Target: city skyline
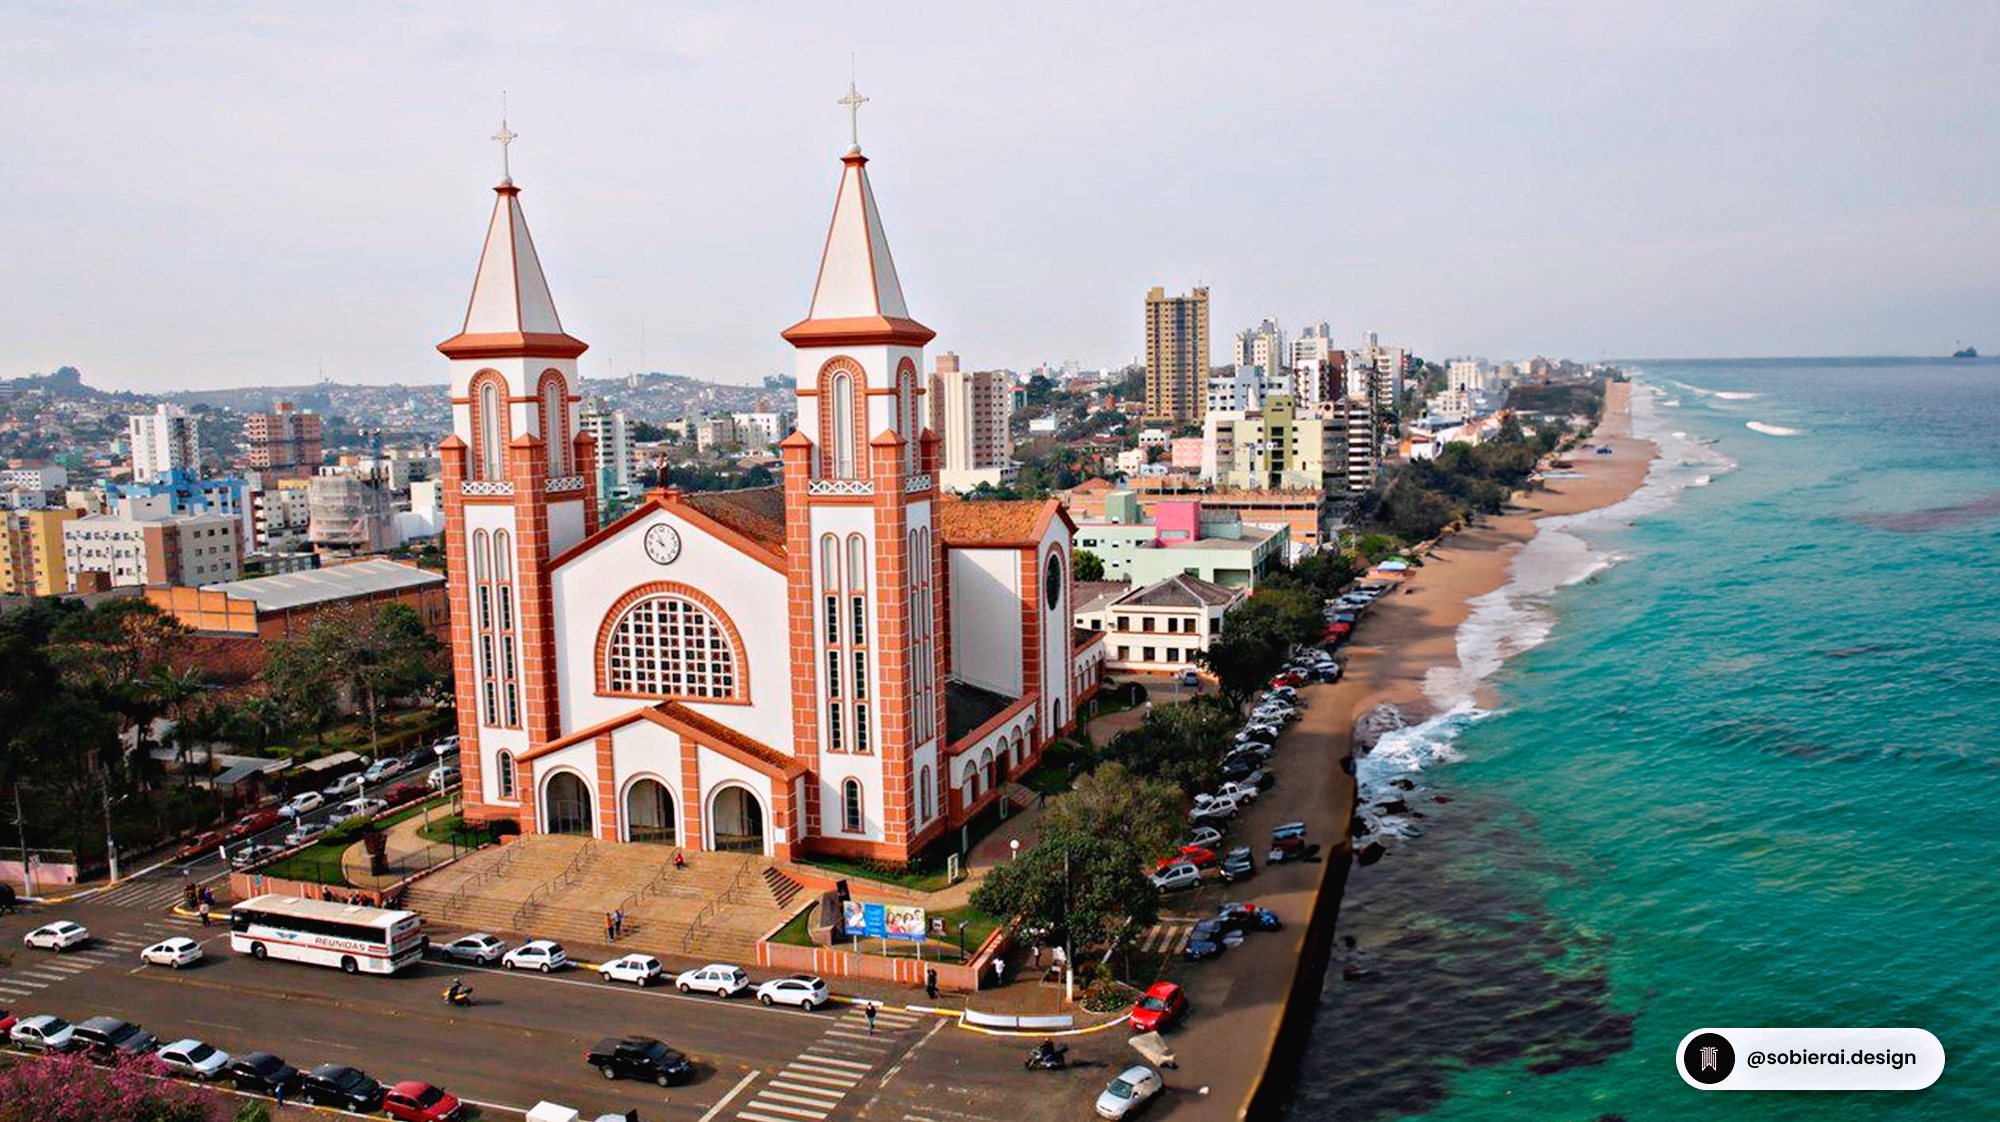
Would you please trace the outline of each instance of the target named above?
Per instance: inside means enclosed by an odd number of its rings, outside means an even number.
[[[475,266],[466,253],[499,172],[500,88],[510,89],[514,169],[591,378],[646,368],[741,384],[784,368],[779,328],[796,319],[850,122],[841,104],[852,52],[866,106],[859,127],[921,315],[972,368],[1118,364],[1143,354],[1139,303],[1148,287],[1210,287],[1223,338],[1271,313],[1291,327],[1326,318],[1346,346],[1371,329],[1426,356],[1939,353],[1979,338],[2000,280],[1976,248],[2000,237],[1988,83],[1950,50],[2000,20],[1990,11],[1618,11],[1557,4],[1536,22],[1400,5],[1338,14],[1291,6],[1215,27],[1014,14],[805,16],[770,25],[715,7],[655,16],[599,5],[564,17],[511,9],[478,26],[363,7],[334,15],[239,6],[187,16],[126,7],[37,9],[20,18],[0,87],[19,111],[0,131],[14,153],[0,235],[30,263],[0,283],[0,378],[77,365],[95,385],[144,391],[313,381],[440,383],[449,307]],[[1164,182],[1153,169],[1162,144],[1190,152],[1189,175]]]

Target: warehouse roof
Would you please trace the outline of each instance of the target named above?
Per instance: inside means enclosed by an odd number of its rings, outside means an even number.
[[[280,611],[352,598],[445,584],[443,575],[388,560],[372,559],[327,568],[294,572],[209,585],[203,590],[226,593],[229,597],[254,601],[261,611]]]

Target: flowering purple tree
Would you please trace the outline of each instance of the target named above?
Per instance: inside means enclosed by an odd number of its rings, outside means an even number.
[[[112,1067],[101,1067],[74,1055],[19,1060],[0,1072],[0,1122],[103,1122],[112,1118],[129,1122],[219,1122],[226,1116],[221,1098],[209,1091],[161,1077],[161,1067],[150,1057],[124,1061]]]

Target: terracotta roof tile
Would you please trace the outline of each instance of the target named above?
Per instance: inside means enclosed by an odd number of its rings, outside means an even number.
[[[781,487],[772,487],[685,493],[678,500],[766,548],[781,554],[785,552],[785,497]]]
[[[972,500],[950,499],[941,502],[937,509],[938,532],[947,546],[988,546],[1017,545],[1035,541],[1052,504],[1060,506],[1056,500]]]

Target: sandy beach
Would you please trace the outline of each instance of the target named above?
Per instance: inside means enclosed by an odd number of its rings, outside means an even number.
[[[1608,389],[1605,418],[1591,442],[1612,447],[1610,456],[1585,451],[1570,457],[1580,478],[1547,479],[1544,489],[1522,493],[1504,514],[1482,518],[1476,525],[1443,538],[1426,556],[1402,588],[1377,600],[1348,651],[1347,671],[1334,700],[1349,729],[1362,714],[1379,705],[1396,705],[1413,724],[1435,714],[1435,705],[1423,688],[1432,668],[1459,666],[1457,631],[1470,612],[1470,602],[1505,585],[1515,553],[1535,534],[1538,519],[1597,510],[1621,501],[1640,487],[1658,450],[1652,442],[1631,436],[1630,383],[1612,383]]]

